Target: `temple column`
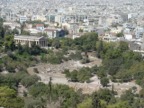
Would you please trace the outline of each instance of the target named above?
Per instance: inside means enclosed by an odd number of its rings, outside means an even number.
[[[40,41],[40,46],[42,46],[42,41]]]
[[[40,41],[38,41],[38,45],[40,45]]]
[[[43,42],[43,48],[44,46],[44,40]]]
[[[31,43],[32,42],[28,41],[29,45],[29,47],[31,47]]]
[[[43,46],[43,41],[41,41],[41,46]]]
[[[44,42],[44,48],[45,46],[45,40]]]

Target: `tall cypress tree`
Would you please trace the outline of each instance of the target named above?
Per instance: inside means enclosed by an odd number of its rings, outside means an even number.
[[[92,97],[92,108],[101,108],[100,99],[97,93],[95,92]]]
[[[98,47],[97,52],[97,57],[100,58],[101,58],[101,52],[103,52],[103,41],[101,40]]]
[[[3,19],[0,19],[0,37],[3,38],[4,38],[5,34],[5,30],[3,26]]]
[[[5,35],[5,31],[3,27],[2,26],[0,34],[1,38],[4,38]]]
[[[50,77],[49,80],[49,84],[48,84],[50,92],[50,102],[51,104],[52,96],[52,77]]]

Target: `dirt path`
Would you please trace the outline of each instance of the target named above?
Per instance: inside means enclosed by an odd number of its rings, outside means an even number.
[[[18,87],[18,94],[20,97],[24,97],[24,93],[28,91],[27,90],[23,85],[19,84]]]
[[[75,89],[76,90],[81,89],[83,93],[87,93],[85,94],[90,93],[91,93],[100,89],[101,87],[102,89],[102,87],[98,78],[97,77],[97,76],[92,77],[91,80],[93,82],[89,83],[85,83],[71,82],[68,81],[67,78],[66,79],[64,74],[59,75],[61,74],[54,74],[56,75],[52,74],[45,74],[41,75],[43,74],[39,74],[37,75],[41,77],[41,82],[42,82],[46,84],[50,83],[49,82],[49,78],[52,77],[52,83],[55,84],[64,84],[69,86]]]

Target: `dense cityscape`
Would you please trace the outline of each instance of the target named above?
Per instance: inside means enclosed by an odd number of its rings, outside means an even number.
[[[144,0],[0,0],[0,108],[144,108],[144,27]]]

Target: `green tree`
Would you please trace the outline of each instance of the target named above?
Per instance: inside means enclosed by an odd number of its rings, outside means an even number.
[[[130,106],[134,101],[134,94],[133,94],[131,89],[129,90],[127,90],[121,97],[122,102],[123,101],[127,101],[129,104]]]
[[[101,58],[101,55],[103,51],[103,41],[100,41],[97,49],[97,53],[96,54],[98,58]]]
[[[81,50],[85,52],[91,51],[95,51],[96,49],[95,45],[96,45],[97,40],[98,42],[98,35],[94,32],[90,32],[92,33],[87,33],[82,36],[79,38],[74,39],[74,44],[77,48],[77,49]]]
[[[50,76],[48,85],[49,87],[50,97],[50,101],[51,103],[52,95],[52,77],[51,78]]]
[[[83,29],[79,29],[79,32],[82,33],[83,31]]]
[[[5,36],[5,44],[4,42],[5,47],[5,51],[12,50],[12,51],[15,50],[16,47],[15,46],[14,37],[12,36]]]
[[[35,76],[29,76],[22,79],[21,82],[24,86],[29,87],[34,84],[39,80],[39,77],[38,77],[34,75]]]
[[[21,25],[21,34],[25,34],[24,28],[27,26],[25,25],[27,24],[23,23]]]
[[[56,48],[56,49],[60,48],[61,45],[59,39],[54,39],[54,42],[53,40],[52,46]]]
[[[79,51],[74,52],[76,53],[71,53],[69,56],[70,59],[75,60],[81,60],[82,58],[81,52]]]
[[[29,98],[31,99],[27,99],[25,103],[26,103],[24,108],[45,108],[46,107],[46,103],[41,101],[40,99],[35,99]]]
[[[12,32],[14,35],[17,34],[19,34],[19,31],[15,28]]]
[[[0,35],[2,39],[5,37],[5,29],[2,27],[0,27]]]
[[[20,43],[19,42],[17,46],[18,52],[19,54],[23,54],[24,53],[24,49]]]
[[[77,105],[77,108],[92,108],[92,99],[90,98],[85,99],[82,103],[81,103]]]
[[[92,98],[92,108],[101,108],[100,98],[99,97],[97,93],[95,93],[97,92],[93,93]]]
[[[100,79],[100,81],[104,88],[105,87],[108,85],[109,81],[110,80],[106,77],[104,77]]]
[[[119,44],[119,47],[122,52],[129,50],[128,43],[126,42],[121,41]]]
[[[2,40],[5,36],[5,30],[3,26],[3,19],[0,18],[0,37]]]
[[[77,72],[78,74],[77,70],[74,70],[71,74],[71,81],[76,82],[78,81],[77,76]]]
[[[119,32],[121,33],[117,33],[116,36],[119,37],[123,37],[124,36],[123,32]]]
[[[24,101],[20,98],[16,96],[16,91],[7,87],[0,87],[0,106],[8,108],[20,108],[24,107]]]
[[[139,94],[141,98],[144,98],[144,88],[142,89],[141,89]]]
[[[108,107],[106,108],[132,108],[128,103],[127,101],[119,101],[121,102],[117,102],[117,103],[112,105],[108,105]]]
[[[110,101],[114,98],[114,93],[108,89],[100,89],[97,93],[101,100],[104,100],[107,104],[111,102]]]

